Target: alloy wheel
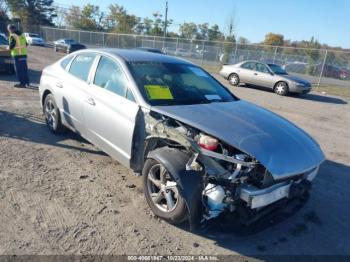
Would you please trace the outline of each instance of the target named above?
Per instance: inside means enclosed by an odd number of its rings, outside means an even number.
[[[52,100],[48,100],[46,104],[45,105],[45,116],[48,124],[51,129],[54,130],[55,127],[57,122],[57,115],[55,106]]]
[[[153,202],[158,209],[164,212],[172,212],[176,207],[178,203],[178,190],[176,186],[176,182],[172,178],[169,173],[162,164],[157,164],[152,166],[147,175],[147,186],[148,192]]]

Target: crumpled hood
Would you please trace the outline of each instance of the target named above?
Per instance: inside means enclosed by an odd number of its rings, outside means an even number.
[[[198,129],[217,138],[255,158],[269,170],[275,179],[280,179],[302,173],[315,167],[324,161],[325,157],[318,144],[306,133],[287,120],[265,109],[245,101],[239,100],[240,101],[192,105],[166,106],[159,106],[153,107],[150,109],[175,119]]]
[[[297,76],[291,75],[283,75],[283,77],[287,79],[295,82],[300,83],[307,85],[310,85],[310,82],[304,79]]]

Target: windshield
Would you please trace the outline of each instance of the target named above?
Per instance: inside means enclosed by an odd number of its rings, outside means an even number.
[[[280,75],[286,75],[288,74],[284,69],[279,66],[275,64],[269,64],[270,69],[274,72],[273,73]]]
[[[228,102],[237,100],[233,95],[210,75],[200,68],[194,65],[171,63],[149,62],[133,62],[129,64],[130,70],[144,98],[152,105],[173,105],[196,104],[219,102]]]

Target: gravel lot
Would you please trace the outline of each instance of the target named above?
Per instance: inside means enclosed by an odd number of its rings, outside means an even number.
[[[232,90],[239,97],[265,107],[287,118],[307,131],[319,142],[327,157],[314,184],[312,195],[305,205],[281,211],[273,218],[265,219],[256,225],[248,228],[238,226],[232,221],[219,220],[206,228],[193,232],[189,231],[188,225],[177,227],[167,224],[152,215],[143,196],[140,179],[134,176],[130,170],[125,168],[90,144],[71,132],[58,136],[51,134],[45,126],[39,103],[38,91],[34,89],[13,89],[13,76],[0,75],[0,254],[156,254],[199,255],[240,254],[258,259],[262,254],[350,254],[350,165],[350,104],[344,99],[312,93],[301,97],[280,97],[270,92],[246,87],[237,87]],[[44,66],[53,62],[64,54],[56,54],[49,48],[32,47],[29,51],[29,67],[33,84],[38,85],[41,70]]]

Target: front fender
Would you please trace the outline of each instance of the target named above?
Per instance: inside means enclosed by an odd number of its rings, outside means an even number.
[[[190,171],[186,170],[186,164],[191,156],[187,152],[181,151],[177,149],[166,147],[162,147],[150,152],[148,155],[148,158],[152,158],[160,163],[168,170],[175,180],[177,184],[179,192],[184,199],[185,200],[189,215],[189,222],[191,230],[197,226],[202,215],[202,204],[201,200],[203,188],[203,176],[199,172],[195,171]]]

